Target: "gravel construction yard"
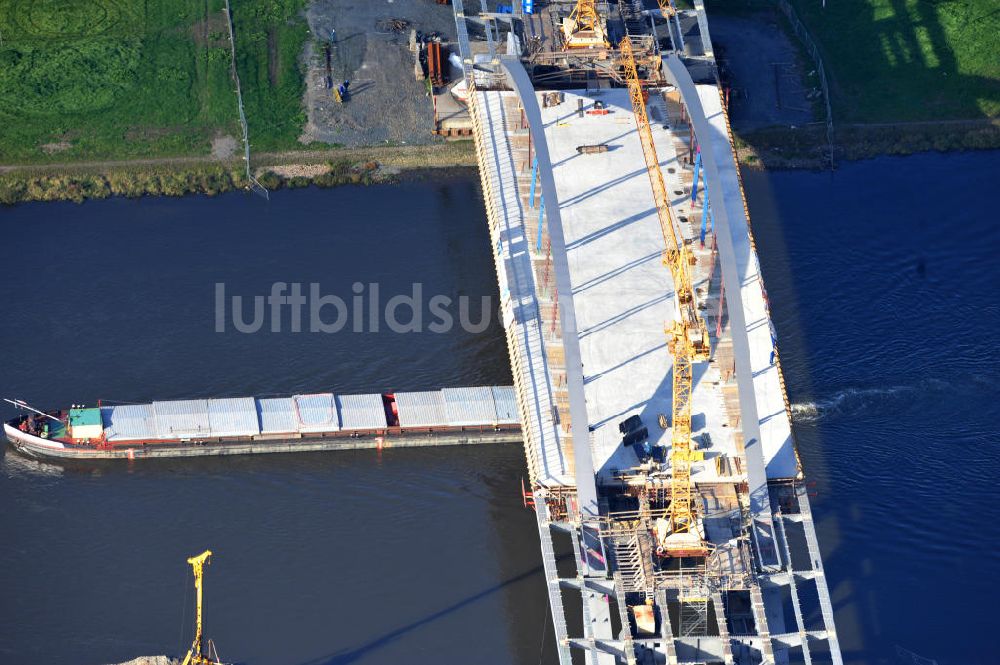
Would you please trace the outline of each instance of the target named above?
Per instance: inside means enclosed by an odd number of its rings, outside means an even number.
[[[428,143],[438,140],[433,135],[433,109],[424,84],[414,78],[414,56],[408,48],[410,28],[426,33],[438,32],[449,39],[454,39],[455,27],[450,5],[440,5],[431,0],[317,0],[310,4],[307,15],[312,39],[307,45],[305,56],[307,64],[305,103],[308,120],[300,141],[305,144],[316,142],[349,146]],[[328,49],[333,86],[350,79],[350,98],[345,104],[337,103],[327,85],[327,53]],[[387,22],[405,20],[407,27],[398,31],[389,30]]]

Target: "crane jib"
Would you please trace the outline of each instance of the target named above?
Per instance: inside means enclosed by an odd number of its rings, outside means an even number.
[[[665,329],[668,339],[668,347],[673,358],[672,381],[671,466],[670,503],[664,529],[658,533],[661,554],[685,556],[708,550],[698,531],[698,520],[692,496],[691,465],[691,402],[693,386],[692,362],[707,360],[709,355],[708,335],[704,322],[697,314],[697,304],[690,274],[692,256],[686,246],[672,211],[646,110],[646,99],[638,73],[630,38],[626,36],[620,43],[621,60],[624,70],[665,247],[664,262],[670,271],[673,281],[678,312],[677,320]],[[687,534],[679,541],[669,538],[680,534]]]

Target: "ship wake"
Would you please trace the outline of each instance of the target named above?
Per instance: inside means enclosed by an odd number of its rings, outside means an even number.
[[[862,388],[848,388],[837,392],[827,398],[815,401],[796,403],[791,405],[792,418],[796,422],[814,422],[834,414],[863,409],[877,401],[881,402],[896,396],[913,392],[919,387],[912,385],[897,385],[897,386]]]

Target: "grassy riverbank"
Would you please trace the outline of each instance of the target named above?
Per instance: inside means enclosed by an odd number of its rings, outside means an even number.
[[[841,123],[897,123],[917,121],[952,121],[1000,117],[1000,15],[995,0],[862,0],[853,3],[788,0],[820,50],[830,84],[834,119]],[[776,12],[775,0],[706,0],[710,27],[712,16],[736,15],[765,17]],[[787,30],[786,22],[778,21]]]
[[[0,5],[0,204],[37,200],[80,200],[110,196],[211,194],[245,187],[224,0],[94,0],[84,3],[14,1]],[[933,5],[925,0],[862,0],[861,7],[790,0],[820,47],[830,80],[835,125],[834,160],[934,150],[1000,148],[1000,41],[995,37],[1000,13],[991,10],[992,0],[946,0]],[[232,0],[237,60],[252,144],[254,172],[269,188],[386,179],[403,170],[475,164],[469,145],[391,146],[363,149],[308,150],[297,141],[304,127],[302,49],[309,36],[302,12],[309,0]],[[736,130],[743,164],[776,168],[824,166],[831,155],[823,126],[784,126]],[[726,15],[774,16],[773,0],[708,0],[709,18]],[[767,77],[745,83],[753,98],[760,100]],[[787,21],[766,18],[764,30],[788,30]]]
[[[995,35],[1000,23],[1000,12],[993,9],[993,0],[945,1],[935,4],[920,0],[865,0],[854,4],[809,2],[805,0],[788,0],[818,47],[829,82],[834,127],[831,146],[824,123],[809,124],[789,120],[769,126],[739,122],[748,99],[759,105],[767,101],[768,92],[765,80],[748,74],[742,60],[732,63],[748,47],[736,42],[737,52],[727,54],[732,86],[747,98],[737,97],[734,121],[741,164],[771,168],[813,168],[829,166],[830,161],[861,159],[888,154],[1000,148],[1000,41]],[[816,82],[807,77],[818,68],[774,0],[708,0],[709,25],[714,17],[723,27],[726,20],[738,20],[750,27],[757,27],[760,40],[779,29],[800,46],[798,57],[805,89],[819,90]]]
[[[210,155],[224,158],[236,151],[240,134],[235,86],[231,74],[230,40],[223,0],[91,0],[87,2],[9,2],[0,4],[0,164],[39,164],[104,159]],[[231,0],[236,32],[237,58],[251,134],[256,149],[285,149],[295,144],[304,119],[300,105],[304,82],[298,58],[308,34],[301,13],[307,0]]]
[[[818,45],[830,76],[835,118],[847,123],[931,121],[1000,117],[1000,13],[995,0],[866,0],[852,3],[834,2],[821,3],[811,0],[789,0]]]
[[[212,137],[238,134],[235,100],[230,74],[228,39],[221,0],[177,0],[171,3],[147,3],[141,0],[95,0],[86,3],[8,2],[0,12],[0,32],[3,36],[0,65],[0,163],[32,163],[157,155],[208,154]]]
[[[87,199],[114,196],[212,194],[246,188],[235,83],[232,76],[229,31],[223,0],[97,0],[84,3],[18,1],[0,5],[0,203]],[[474,155],[468,144],[311,150],[298,143],[305,121],[302,99],[304,90],[303,47],[309,36],[303,12],[309,0],[231,0],[237,64],[252,147],[253,173],[269,188],[378,182],[418,169],[474,165]]]
[[[304,16],[307,0],[231,0],[236,41],[237,64],[252,148],[256,151],[284,150],[296,148],[306,119],[302,101],[305,86],[303,65],[300,61],[309,34]]]
[[[883,155],[904,155],[930,151],[948,151],[1000,149],[1000,119],[964,121],[854,124],[837,124],[834,135],[833,156],[835,161],[867,159]],[[773,169],[805,169],[825,168],[829,166],[830,152],[824,123],[799,127],[775,127],[735,133],[739,160],[745,166]]]
[[[134,197],[148,195],[178,196],[195,193],[212,195],[246,188],[245,170],[240,160],[217,164],[210,159],[172,159],[29,166],[0,172],[0,204],[13,204],[31,201],[85,200],[115,196]],[[476,166],[475,154],[470,140],[431,146],[386,146],[373,148],[263,153],[257,156],[256,176],[269,190],[313,185],[324,186],[386,182],[423,170]]]

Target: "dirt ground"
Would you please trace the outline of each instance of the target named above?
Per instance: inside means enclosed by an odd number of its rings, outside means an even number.
[[[212,147],[211,151],[212,157],[218,160],[224,161],[232,158],[241,146],[239,141],[234,137],[230,135],[223,135],[213,138],[211,143]]]
[[[439,5],[431,0],[391,0],[387,2],[358,2],[354,0],[315,0],[310,6],[307,15],[313,40],[307,46],[305,57],[308,65],[305,105],[308,119],[301,141],[306,144],[314,142],[347,146],[429,143],[437,140],[433,135],[433,109],[424,84],[414,78],[414,56],[408,49],[409,29],[393,32],[384,29],[387,19],[404,19],[410,27],[425,33],[438,32],[450,38],[454,38],[455,26],[450,5]],[[336,102],[327,86],[326,56],[329,47],[333,86],[350,79],[350,99],[342,104]]]
[[[803,62],[799,51],[779,24],[777,14],[762,12],[751,16],[713,15],[709,17],[709,27],[713,44],[720,66],[728,70],[728,77],[731,84],[731,115],[734,128],[746,130],[772,126],[799,126],[815,121],[812,99],[818,96],[818,79],[814,73],[810,76],[811,64]]]

